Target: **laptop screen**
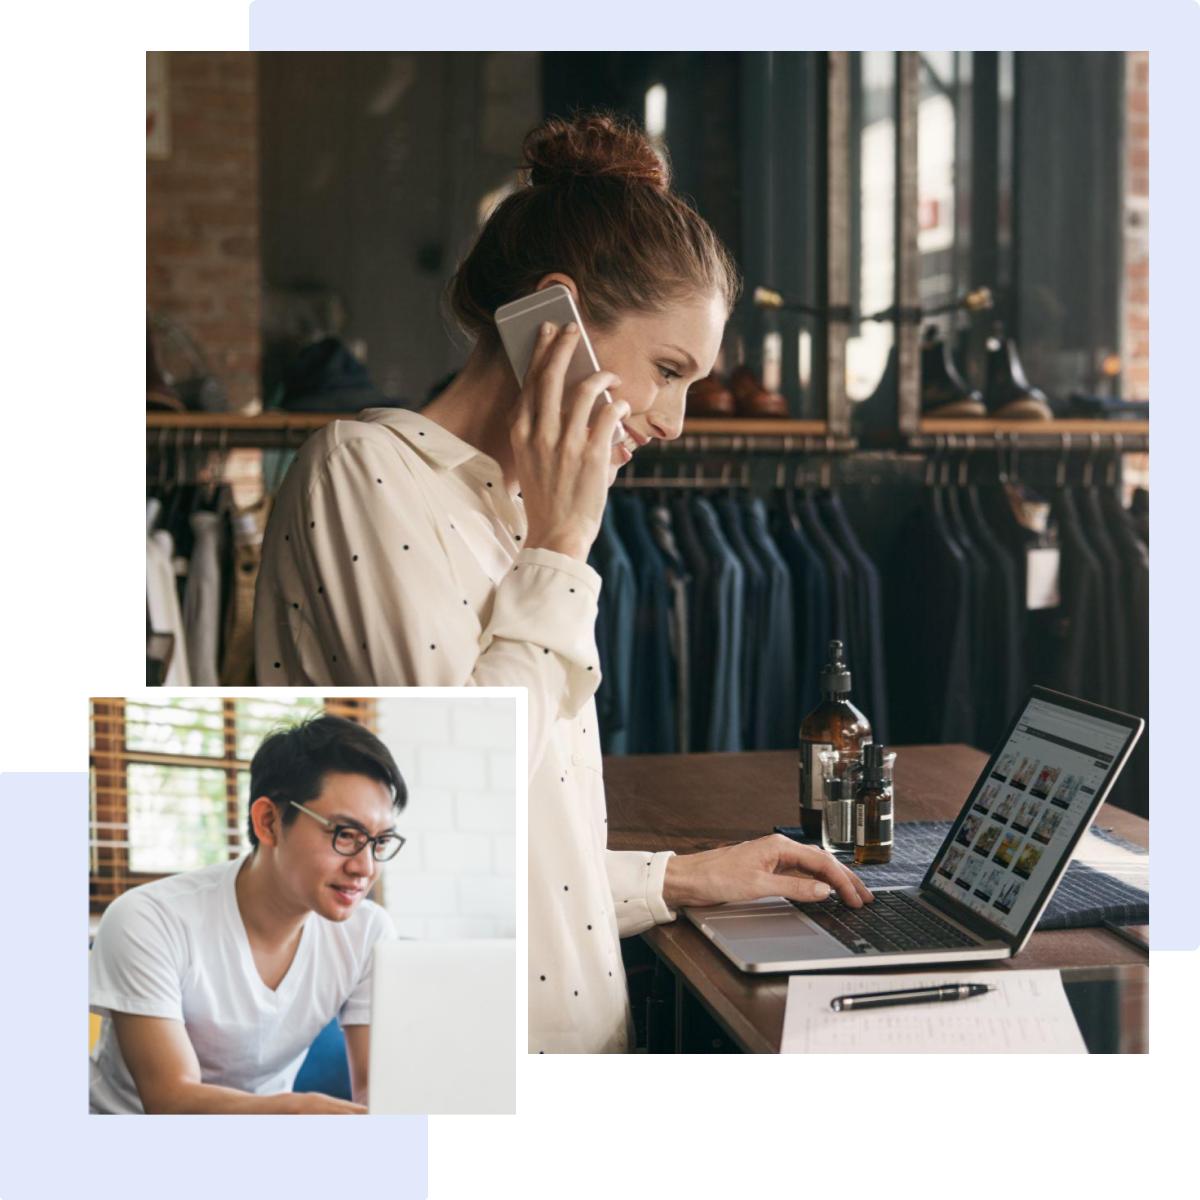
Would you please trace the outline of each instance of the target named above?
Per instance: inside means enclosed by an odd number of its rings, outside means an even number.
[[[1015,937],[1022,929],[1072,849],[1100,794],[1119,764],[1137,727],[1060,704],[1035,693],[1014,725],[1005,745],[991,761],[990,770],[979,782],[926,877],[925,883]]]

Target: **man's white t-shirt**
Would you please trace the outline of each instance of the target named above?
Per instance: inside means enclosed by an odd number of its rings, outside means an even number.
[[[269,990],[257,971],[233,888],[244,857],[167,878],[128,891],[111,904],[100,921],[90,955],[90,1010],[105,1019],[90,1062],[90,1111],[98,1113],[140,1113],[144,1110],[135,1084],[121,1054],[110,1014],[117,1012],[182,1020],[199,1061],[203,1082],[260,1094],[290,1091],[311,1042],[336,1014],[341,1025],[369,1024],[372,954],[376,941],[397,936],[389,916],[380,906],[364,898],[346,922],[332,922],[312,912],[306,918],[294,960],[276,991]]]

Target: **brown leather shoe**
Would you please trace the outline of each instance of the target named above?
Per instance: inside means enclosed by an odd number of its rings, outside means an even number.
[[[688,415],[700,417],[731,416],[735,414],[735,402],[733,393],[714,373],[694,383],[688,390],[686,410]]]
[[[737,415],[751,417],[785,417],[789,415],[786,397],[779,393],[766,390],[752,370],[744,364],[734,369],[730,377],[730,388],[736,402]]]
[[[760,390],[737,402],[737,414],[749,417],[778,418],[785,418],[789,415],[786,397],[780,393]]]

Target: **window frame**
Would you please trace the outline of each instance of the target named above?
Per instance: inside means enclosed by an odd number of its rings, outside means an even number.
[[[237,701],[246,697],[222,697],[221,702],[223,749],[221,757],[170,754],[127,749],[127,701],[122,698],[95,698],[91,703],[89,854],[89,912],[100,913],[124,891],[167,877],[175,872],[150,873],[130,871],[128,767],[133,763],[220,771],[224,772],[228,859],[236,859],[242,851],[238,801],[238,774],[250,767],[250,761],[237,758]],[[321,697],[324,713],[356,721],[374,732],[376,727],[375,702],[371,699]],[[125,838],[115,836],[124,830]]]

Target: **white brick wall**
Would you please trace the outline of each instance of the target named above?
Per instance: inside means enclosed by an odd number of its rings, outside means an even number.
[[[401,936],[436,939],[515,936],[515,701],[506,698],[406,697],[377,700],[379,735],[395,756],[409,789],[409,802],[396,826],[409,840],[399,856],[383,869],[383,901]]]

